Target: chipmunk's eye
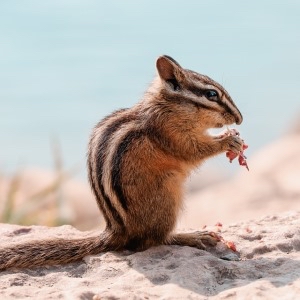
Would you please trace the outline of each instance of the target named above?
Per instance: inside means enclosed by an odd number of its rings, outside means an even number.
[[[205,97],[209,100],[214,101],[218,101],[219,99],[218,93],[214,90],[206,90],[204,94],[205,94]]]

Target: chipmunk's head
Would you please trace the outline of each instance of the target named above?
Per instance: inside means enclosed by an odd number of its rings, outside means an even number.
[[[243,118],[240,112],[226,90],[218,83],[206,76],[197,73],[193,71],[182,68],[174,59],[165,55],[158,58],[156,64],[160,80],[160,92],[164,100],[175,103],[189,109],[191,118],[199,119],[199,123],[203,129],[214,128],[218,128],[235,123],[238,125],[241,124]]]

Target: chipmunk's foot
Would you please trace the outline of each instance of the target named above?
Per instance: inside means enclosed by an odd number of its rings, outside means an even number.
[[[216,245],[220,240],[220,238],[216,233],[207,231],[195,231],[197,232],[189,233],[181,233],[172,235],[170,239],[169,244],[173,245],[177,245],[193,247],[204,250],[208,247],[215,247]]]

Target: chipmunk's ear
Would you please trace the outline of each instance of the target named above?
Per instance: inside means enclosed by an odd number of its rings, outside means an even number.
[[[178,89],[180,82],[183,78],[183,70],[181,66],[172,58],[170,56],[164,55],[158,58],[156,62],[156,67],[158,71],[158,73],[161,79],[172,85],[174,89]]]

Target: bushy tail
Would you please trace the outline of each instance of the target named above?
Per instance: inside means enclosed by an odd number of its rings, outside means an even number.
[[[97,254],[104,251],[110,251],[117,250],[121,246],[116,239],[112,239],[112,236],[104,233],[98,236],[79,239],[58,239],[28,242],[15,245],[10,247],[0,248],[0,270],[5,270],[11,268],[26,268],[38,266],[49,265],[64,264],[77,261],[88,255]]]

